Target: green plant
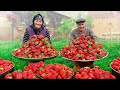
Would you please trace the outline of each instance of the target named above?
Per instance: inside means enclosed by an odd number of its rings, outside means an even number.
[[[86,22],[86,26],[90,28],[93,28],[93,23],[92,25],[93,21],[93,16],[88,14],[85,16]]]
[[[61,39],[62,37],[62,33],[65,33],[67,38],[68,38],[69,35],[68,35],[71,30],[75,25],[75,20],[73,19],[69,19],[67,20],[66,18],[62,18],[61,23],[62,25],[61,26],[57,28],[56,33],[61,34]]]

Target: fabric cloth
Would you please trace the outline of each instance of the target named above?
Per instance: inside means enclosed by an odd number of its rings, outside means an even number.
[[[49,31],[44,27],[44,28],[37,31],[32,28],[34,27],[29,26],[31,27],[26,28],[26,30],[24,34],[23,41],[23,43],[27,42],[29,38],[33,35],[43,35],[43,36],[48,38],[49,42],[51,43]]]

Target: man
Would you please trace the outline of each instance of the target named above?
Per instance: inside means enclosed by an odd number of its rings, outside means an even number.
[[[77,27],[77,29],[73,30],[71,33],[70,38],[70,42],[71,44],[72,40],[74,40],[82,34],[84,34],[90,36],[93,40],[98,41],[98,37],[96,36],[95,35],[91,29],[90,31],[90,29],[85,27],[85,22],[86,20],[82,18],[81,18],[76,21]],[[85,62],[73,61],[74,66],[74,70],[75,72],[81,67],[90,66],[92,69],[94,67],[93,63],[95,62],[91,61],[93,62]]]

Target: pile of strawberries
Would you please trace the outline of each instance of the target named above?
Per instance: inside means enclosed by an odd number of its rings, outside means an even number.
[[[119,73],[120,73],[120,57],[119,57],[115,59],[114,59],[112,63],[111,62],[111,67]]]
[[[107,54],[106,50],[104,49],[102,44],[95,43],[95,41],[89,36],[87,36],[84,34],[80,35],[79,37],[72,41],[72,43],[68,46],[63,47],[60,52],[61,55],[66,58],[72,60],[96,60],[106,56]]]
[[[29,65],[24,67],[24,71],[31,71],[37,75],[37,73],[45,67],[44,61],[41,61],[37,62],[33,62],[35,63],[31,62],[28,64]]]
[[[11,73],[8,73],[5,77],[5,79],[37,79],[37,78],[36,74],[31,71],[26,71],[18,70]]]
[[[0,60],[0,74],[2,74],[8,71],[14,67],[14,65],[11,61],[2,59],[1,57]]]
[[[54,49],[54,48],[50,43],[48,39],[49,38],[44,38],[44,36],[42,35],[34,35],[30,37],[28,41],[23,44],[22,47],[14,51],[13,50],[13,55],[24,58],[40,58],[53,57],[57,55],[58,55],[58,51]]]
[[[40,62],[36,62],[32,63],[34,62],[29,62],[28,66],[25,66],[23,72],[22,70],[18,70],[8,74],[5,76],[5,79],[37,79],[38,78],[37,75],[38,71],[42,68],[44,68],[44,62],[42,61],[38,61]]]
[[[75,73],[74,78],[75,79],[115,79],[117,78],[108,71],[105,71],[100,68],[99,66],[95,66],[95,67],[91,69],[91,68],[88,67],[80,68],[78,72]]]
[[[49,64],[45,66],[44,62],[42,61],[38,62],[31,63],[33,62],[31,62],[28,64],[29,65],[24,67],[24,71],[15,71],[6,75],[5,78],[6,79],[35,79],[39,78],[44,79],[70,79],[73,75],[74,74],[72,69],[68,68],[66,65],[62,64]]]
[[[47,65],[42,69],[38,72],[38,75],[43,79],[71,79],[73,75],[74,74],[72,69],[71,69],[65,65],[63,64],[59,64],[55,63],[57,64],[49,64]]]

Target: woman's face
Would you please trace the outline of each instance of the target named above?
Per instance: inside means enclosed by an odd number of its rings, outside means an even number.
[[[34,24],[36,28],[41,28],[42,24],[42,20],[36,20],[35,19]]]

